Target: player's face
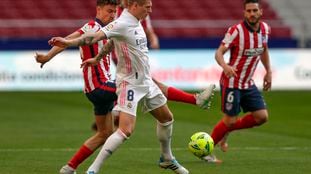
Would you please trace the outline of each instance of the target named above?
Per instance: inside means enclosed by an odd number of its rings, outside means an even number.
[[[106,24],[111,22],[115,19],[116,11],[116,5],[105,5],[103,6],[98,6],[97,9],[97,18],[99,18],[102,22]]]
[[[144,4],[140,6],[139,4],[137,7],[138,14],[140,19],[145,19],[152,11],[152,1],[150,0],[146,0]]]
[[[262,8],[261,10],[258,3],[247,3],[246,5],[245,3],[244,13],[244,17],[247,22],[251,25],[255,25],[258,24],[260,19],[261,19],[262,13]]]

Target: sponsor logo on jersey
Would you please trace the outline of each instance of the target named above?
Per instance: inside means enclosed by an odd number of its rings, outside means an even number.
[[[145,38],[139,38],[141,39],[136,39],[136,45],[140,45],[145,44],[147,43],[147,39]]]
[[[264,48],[262,47],[258,48],[245,49],[244,54],[244,55],[249,56],[257,56],[261,55],[264,51]]]

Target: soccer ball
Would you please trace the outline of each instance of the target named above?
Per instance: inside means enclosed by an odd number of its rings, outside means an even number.
[[[188,145],[189,151],[195,155],[196,156],[200,158],[201,158],[208,155],[213,151],[214,147],[214,142],[210,135],[208,133],[204,132],[197,132],[191,136],[190,141]]]

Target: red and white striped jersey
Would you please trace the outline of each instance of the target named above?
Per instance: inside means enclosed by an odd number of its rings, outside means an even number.
[[[104,83],[111,79],[110,66],[110,56],[108,55],[109,56],[104,56],[96,66],[86,66],[83,68],[84,86],[84,90],[87,94],[97,88],[99,88],[110,91],[115,91],[115,89],[109,87]],[[82,61],[86,60],[90,58],[95,57],[98,53],[103,47],[107,40],[102,40],[92,45],[88,45],[82,46],[80,48],[80,53]],[[100,30],[104,25],[100,20],[96,19],[90,21],[77,31],[81,34],[88,33],[94,33]]]
[[[260,26],[258,31],[253,31],[251,27],[244,21],[240,23],[229,28],[222,42],[224,46],[230,49],[230,54],[229,65],[237,69],[237,77],[228,78],[223,72],[221,76],[220,84],[227,88],[231,88],[246,89],[255,83],[252,78],[262,54],[267,47],[269,35],[271,33],[270,28],[266,23],[260,21]]]

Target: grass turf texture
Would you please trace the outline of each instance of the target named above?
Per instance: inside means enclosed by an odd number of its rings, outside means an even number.
[[[212,109],[208,111],[202,110],[195,106],[172,102],[169,105],[175,116],[173,143],[173,151],[180,163],[190,170],[191,174],[222,174],[226,173],[231,174],[298,174],[311,173],[311,134],[310,107],[311,91],[274,91],[264,94],[269,110],[270,118],[268,123],[258,128],[234,132],[229,138],[229,152],[223,153],[216,147],[214,153],[225,162],[220,165],[214,165],[208,164],[198,159],[187,150],[187,145],[191,135],[198,131],[206,131],[210,133],[214,124],[221,118],[219,93],[216,94]],[[56,174],[62,165],[66,163],[85,140],[93,133],[90,129],[93,118],[92,107],[82,92],[0,92],[0,174]],[[159,157],[159,146],[155,133],[155,120],[148,114],[139,114],[135,131],[130,140],[124,143],[121,147],[104,165],[101,171],[102,174],[167,174],[173,172],[161,169],[157,165]],[[78,173],[84,173],[94,158],[95,154],[85,162],[78,168]]]

